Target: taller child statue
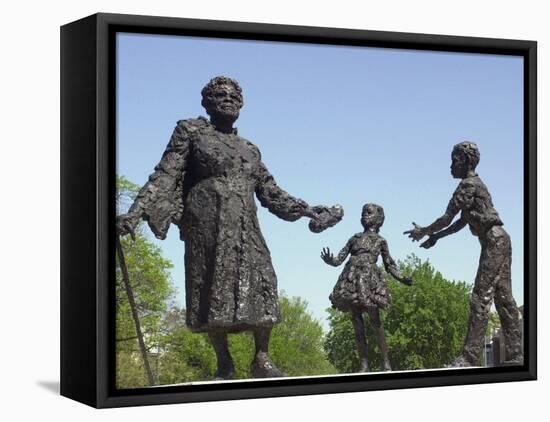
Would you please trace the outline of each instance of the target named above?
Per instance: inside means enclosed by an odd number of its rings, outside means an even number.
[[[518,308],[512,294],[511,281],[511,241],[495,208],[487,188],[475,171],[476,167],[480,160],[480,155],[477,145],[471,142],[462,142],[454,146],[452,153],[451,176],[461,180],[452,197],[443,216],[424,228],[414,224],[414,229],[404,232],[416,242],[426,236],[430,237],[419,246],[426,248],[432,248],[439,239],[457,232],[468,225],[473,235],[479,238],[481,249],[479,264],[471,298],[468,330],[461,355],[452,362],[450,366],[467,366],[478,365],[483,349],[490,308],[494,300],[496,309],[500,319],[505,339],[505,357],[509,364],[521,364],[523,360]],[[452,224],[453,218],[460,213],[460,217]]]
[[[164,239],[171,223],[179,227],[180,237],[185,243],[185,270],[186,322],[192,331],[207,332],[217,355],[217,378],[231,379],[235,371],[228,347],[227,334],[248,330],[253,331],[256,349],[251,371],[254,377],[275,377],[286,375],[273,364],[268,354],[269,339],[273,325],[279,321],[277,283],[268,248],[259,227],[254,194],[264,207],[281,219],[293,222],[304,216],[312,218],[310,229],[317,232],[337,223],[342,218],[343,210],[338,206],[329,208],[324,206],[311,207],[304,201],[290,195],[279,187],[263,163],[259,149],[252,143],[237,135],[237,131],[233,126],[243,105],[241,89],[236,81],[226,77],[215,77],[202,89],[202,104],[211,120],[202,117],[179,121],[158,164],[127,213],[119,217],[117,222],[119,234],[132,233],[141,219],[145,219],[157,238]]]

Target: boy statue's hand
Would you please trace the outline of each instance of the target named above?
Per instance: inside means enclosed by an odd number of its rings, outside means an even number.
[[[424,227],[420,226],[413,222],[412,225],[413,223],[414,228],[410,230],[404,232],[403,234],[407,235],[414,241],[418,241],[423,238],[426,234],[425,229]]]
[[[429,236],[429,237],[427,240],[420,244],[420,247],[427,249],[431,248],[432,247],[436,244],[438,239],[437,237],[432,235],[433,236]]]

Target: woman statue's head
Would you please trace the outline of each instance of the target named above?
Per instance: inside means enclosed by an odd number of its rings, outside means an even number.
[[[243,105],[242,90],[237,81],[228,77],[222,76],[217,76],[209,81],[205,87],[201,90],[202,98],[202,105],[206,110],[207,114],[214,120],[223,120],[233,122],[239,117],[239,112]]]

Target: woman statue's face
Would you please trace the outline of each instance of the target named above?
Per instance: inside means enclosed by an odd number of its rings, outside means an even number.
[[[207,112],[211,117],[215,117],[234,120],[238,118],[240,110],[243,105],[242,95],[230,84],[225,84],[217,87],[207,99],[205,106]]]

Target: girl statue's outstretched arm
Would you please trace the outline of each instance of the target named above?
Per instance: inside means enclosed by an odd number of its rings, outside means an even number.
[[[335,258],[328,247],[323,249],[321,253],[321,257],[326,264],[333,266],[338,266],[342,264],[349,254],[351,247],[351,239],[341,250]]]
[[[381,248],[381,253],[385,270],[390,274],[397,280],[404,284],[408,285],[412,285],[412,279],[408,277],[404,277],[398,269],[396,264],[389,252],[389,248],[388,247],[387,242],[384,238]]]

